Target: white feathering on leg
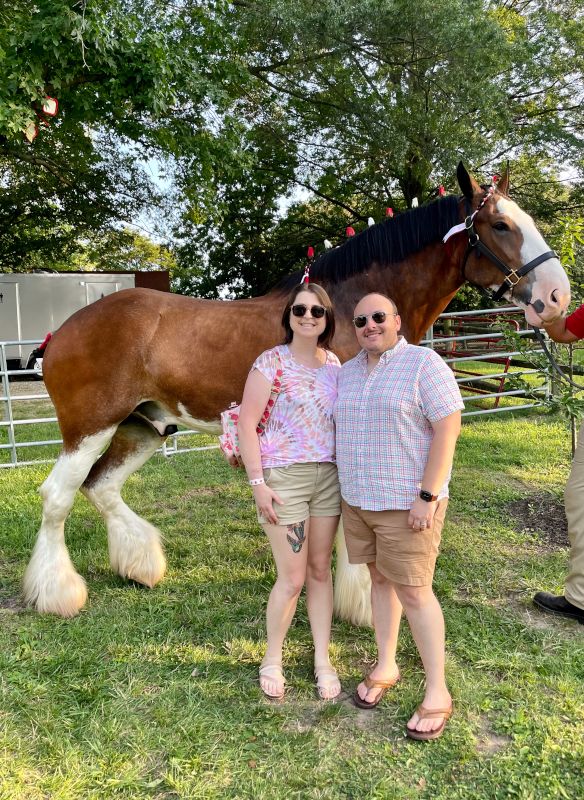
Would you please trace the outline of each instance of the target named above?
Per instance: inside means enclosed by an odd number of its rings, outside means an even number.
[[[152,588],[163,578],[166,570],[166,561],[161,544],[161,535],[159,530],[128,507],[121,497],[121,489],[128,476],[138,469],[156,448],[158,442],[154,439],[149,439],[141,449],[101,477],[99,481],[89,487],[83,487],[82,492],[103,516],[107,525],[110,562],[113,571],[122,576]]]
[[[25,601],[42,613],[54,613],[64,617],[74,617],[86,602],[87,592],[85,581],[75,570],[66,547],[64,532],[65,521],[73,504],[75,494],[102,450],[110,442],[116,427],[110,427],[97,434],[84,438],[75,451],[61,454],[51,472],[39,490],[43,503],[43,517],[37,540],[23,579],[23,592]]]

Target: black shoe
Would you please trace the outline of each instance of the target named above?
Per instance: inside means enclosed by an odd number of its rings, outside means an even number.
[[[546,592],[538,592],[533,599],[534,605],[543,611],[557,615],[577,620],[580,624],[584,624],[584,611],[571,603],[562,595],[556,596]]]

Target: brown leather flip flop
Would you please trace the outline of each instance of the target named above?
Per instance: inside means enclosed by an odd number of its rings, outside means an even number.
[[[406,724],[406,733],[408,737],[415,740],[424,741],[431,740],[439,738],[442,734],[448,721],[452,715],[453,711],[452,703],[448,709],[428,709],[421,705],[417,708],[415,713],[419,714],[419,720],[438,717],[442,717],[442,724],[436,729],[432,731],[419,731],[410,729]]]
[[[388,690],[397,684],[401,677],[398,671],[397,677],[387,680],[379,680],[373,679],[369,676],[365,677],[364,681],[363,681],[367,689],[379,688],[382,690],[375,701],[370,702],[362,699],[359,695],[357,688],[355,691],[352,698],[355,705],[363,709],[372,709],[378,705]]]

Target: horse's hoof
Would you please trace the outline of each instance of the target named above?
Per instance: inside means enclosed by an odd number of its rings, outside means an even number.
[[[136,582],[151,588],[161,581],[165,574],[166,570],[166,560],[161,548],[156,552],[151,551],[148,555],[148,563],[135,568],[128,571],[125,577]]]
[[[53,613],[65,618],[76,616],[87,601],[87,588],[84,579],[73,570],[62,573],[56,577],[45,577],[34,574],[34,565],[29,565],[24,578],[24,598],[27,605],[33,606],[39,613]]]
[[[166,561],[160,541],[161,537],[159,530],[146,521],[138,517],[128,509],[124,515],[110,519],[108,527],[108,534],[110,562],[113,571],[123,577],[152,588],[162,579],[166,571]]]

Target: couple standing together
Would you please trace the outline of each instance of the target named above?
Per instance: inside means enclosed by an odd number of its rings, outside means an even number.
[[[262,692],[273,700],[285,695],[282,649],[302,588],[306,583],[306,602],[314,644],[314,671],[319,697],[332,700],[342,691],[338,676],[328,657],[333,603],[331,552],[342,506],[344,529],[350,563],[367,563],[371,577],[371,601],[378,656],[374,669],[356,688],[353,700],[361,708],[374,708],[401,676],[395,657],[401,616],[404,611],[424,667],[426,682],[424,699],[407,723],[406,732],[411,738],[425,740],[439,737],[452,712],[452,701],[445,682],[445,647],[443,614],[431,586],[447,504],[448,484],[463,404],[453,373],[433,350],[408,344],[399,333],[401,321],[393,300],[379,293],[365,295],[355,307],[353,321],[360,353],[342,366],[329,348],[336,327],[329,295],[317,284],[302,283],[293,290],[283,311],[284,344],[262,353],[252,366],[244,392],[238,426],[240,447],[260,521],[270,541],[278,575],[267,604],[267,650],[259,671]],[[262,436],[257,433],[258,424],[273,394],[276,375],[281,386]]]

